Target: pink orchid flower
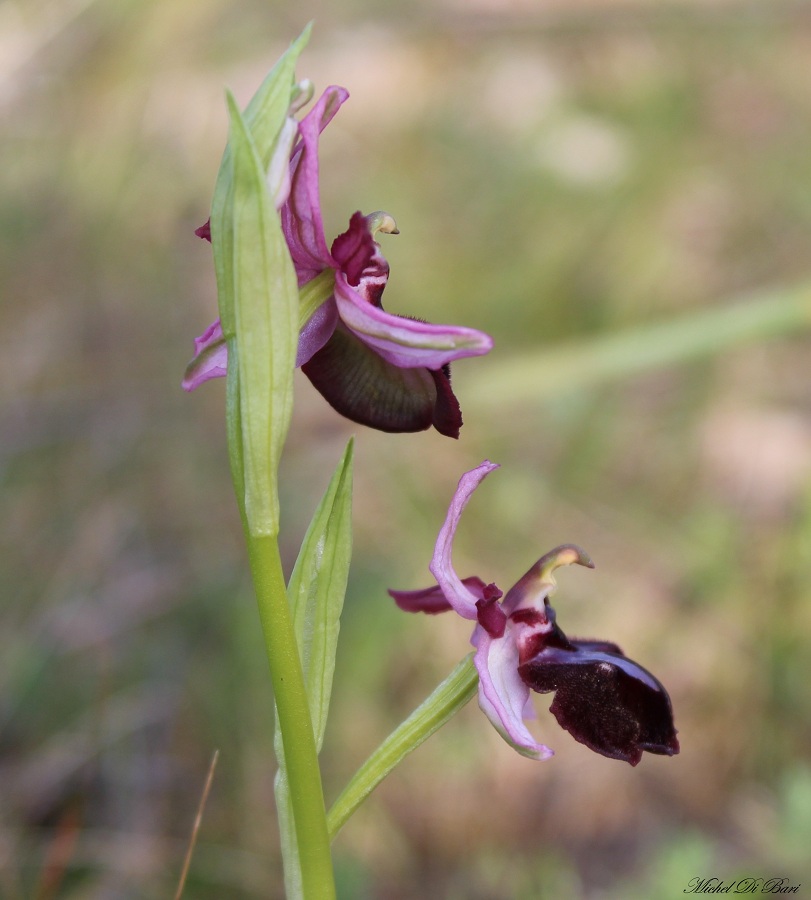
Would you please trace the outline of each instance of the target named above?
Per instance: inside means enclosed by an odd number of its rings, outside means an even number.
[[[574,563],[594,568],[590,558],[576,545],[562,545],[544,556],[504,595],[494,584],[487,584],[478,577],[459,579],[451,560],[453,540],[462,512],[478,485],[497,465],[486,461],[461,478],[438,538],[430,569],[439,584],[419,591],[389,591],[403,610],[434,614],[450,609],[476,623],[471,642],[476,649],[474,662],[479,675],[479,704],[493,725],[518,752],[535,759],[546,759],[554,752],[534,739],[524,720],[534,717],[529,690],[541,693],[556,692],[550,709],[560,725],[576,739],[598,753],[637,765],[644,751],[671,756],[679,752],[670,699],[664,687],[651,673],[625,656],[616,644],[601,641],[568,639],[559,627],[549,597],[556,585],[552,572],[558,567]]]
[[[329,86],[309,113],[298,124],[299,139],[291,154],[289,188],[277,201],[283,230],[301,290],[326,272],[335,277],[324,298],[301,328],[296,363],[336,411],[355,422],[388,432],[415,432],[434,426],[442,434],[457,438],[462,421],[459,405],[451,387],[449,363],[457,359],[485,354],[493,347],[491,337],[471,328],[430,324],[385,312],[380,301],[389,276],[389,266],[373,236],[378,232],[398,233],[393,219],[385,213],[353,214],[348,229],[327,246],[320,207],[318,138],[348,96],[346,89]],[[182,387],[190,391],[209,379],[225,376],[227,368],[227,348],[218,319],[195,342],[195,355],[186,372]],[[195,233],[211,241],[208,222]]]

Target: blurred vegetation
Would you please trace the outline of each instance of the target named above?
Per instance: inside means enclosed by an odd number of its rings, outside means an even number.
[[[458,476],[486,456],[503,463],[470,505],[459,536],[457,566],[507,587],[543,552],[567,540],[587,547],[599,569],[563,572],[556,608],[566,632],[616,641],[670,687],[683,751],[676,759],[648,758],[636,769],[595,756],[560,731],[540,701],[538,731],[558,754],[544,765],[521,759],[502,742],[472,703],[380,787],[335,842],[342,898],[676,898],[694,877],[778,877],[811,882],[811,691],[811,403],[808,326],[811,321],[811,6],[804,3],[551,3],[446,0],[408,4],[155,0],[5,0],[0,6],[0,191],[0,331],[3,343],[0,559],[0,895],[11,899],[172,897],[212,751],[222,751],[185,893],[189,899],[280,897],[272,788],[272,713],[268,678],[226,463],[221,382],[185,397],[178,386],[192,343],[216,313],[209,247],[192,235],[204,219],[226,130],[223,85],[245,101],[288,41],[314,16],[317,28],[299,70],[318,85],[345,84],[353,97],[325,136],[322,172],[328,234],[337,234],[355,208],[390,210],[403,233],[384,242],[392,266],[388,310],[487,329],[498,343],[490,358],[458,363],[453,377],[467,420],[458,445],[434,433],[393,438],[343,422],[302,379],[283,476],[288,565],[348,435],[357,433],[355,551],[324,763],[328,800],[394,725],[423,699],[468,649],[465,623],[400,615],[384,588],[424,586],[434,539]],[[739,334],[731,325],[764,296],[775,316]],[[599,362],[606,342],[625,334],[610,368]]]

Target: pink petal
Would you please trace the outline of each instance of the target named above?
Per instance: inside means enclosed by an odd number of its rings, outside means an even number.
[[[281,210],[281,220],[287,243],[298,274],[300,284],[306,283],[315,273],[334,265],[326,242],[320,205],[318,145],[320,133],[327,126],[349,95],[343,87],[332,86],[327,88],[312,109],[299,124],[300,142],[294,151],[291,163],[291,185],[289,197]]]
[[[423,367],[435,370],[456,359],[486,354],[492,347],[492,339],[487,335],[474,329],[458,326],[434,325],[390,314],[368,302],[350,286],[343,272],[336,274],[335,297],[341,319],[359,338],[383,358],[401,368]]]
[[[334,332],[338,319],[338,315],[335,303],[330,299],[321,305],[300,330],[296,363],[296,367],[300,367],[308,362],[327,342]]]
[[[195,339],[195,355],[186,370],[182,383],[183,390],[192,391],[207,380],[225,376],[227,371],[227,348],[219,318],[206,329],[201,336]]]
[[[480,625],[475,629],[472,642],[477,649],[474,660],[479,676],[479,705],[494,727],[511,746],[524,756],[540,760],[546,759],[553,755],[553,750],[536,741],[524,723],[524,716],[529,700],[529,689],[518,673],[518,651],[509,629],[502,638],[492,639]]]
[[[474,491],[485,477],[499,466],[486,460],[482,464],[466,473],[461,477],[449,508],[448,513],[438,536],[430,569],[440,588],[450,604],[457,613],[467,619],[477,620],[476,601],[482,598],[459,578],[453,567],[452,560],[452,549],[454,536],[462,513]]]

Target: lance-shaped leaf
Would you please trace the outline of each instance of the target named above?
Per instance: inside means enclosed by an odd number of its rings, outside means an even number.
[[[242,474],[244,481],[244,515],[248,530],[253,536],[278,535],[279,521],[277,471],[292,412],[293,381],[298,335],[298,292],[296,276],[278,216],[267,189],[264,169],[255,145],[233,97],[229,93],[228,101],[231,124],[230,144],[233,164],[233,251],[234,335],[223,326],[230,353],[236,349],[242,442]]]
[[[344,824],[376,786],[411,752],[419,746],[463,707],[475,695],[478,682],[478,676],[470,654],[461,661],[452,672],[412,714],[397,727],[370,756],[357,771],[328,812],[328,824],[330,835],[333,839]]]
[[[222,338],[229,343],[229,357],[235,362],[239,355],[236,345],[235,290],[234,191],[233,150],[230,141],[226,146],[218,174],[212,205],[210,230],[217,284],[220,322],[215,323]],[[295,64],[309,39],[311,28],[309,24],[268,75],[248,105],[245,115],[254,143],[254,152],[259,156],[264,172],[279,149],[279,141],[290,141],[291,133],[285,126],[286,117],[298,90],[294,82]],[[245,479],[242,437],[242,423],[238,366],[234,364],[229,374],[226,407],[229,455],[236,494],[243,519],[247,527],[245,504]]]
[[[310,36],[311,26],[308,25],[266,77],[245,110],[244,121],[251,135],[264,171],[268,168],[281,135],[287,139],[291,136],[285,133],[283,127],[291,105],[298,92],[294,79],[295,65]],[[233,287],[234,275],[233,269],[234,259],[232,213],[234,194],[233,149],[230,142],[226,146],[218,174],[212,201],[211,218],[211,235],[218,292],[218,301],[221,323],[226,339],[232,336],[235,328]]]
[[[350,441],[307,531],[288,586],[288,595],[293,608],[294,623],[311,710],[316,747],[321,749],[330,701],[340,623],[350,563],[352,542],[351,521],[353,443]]]
[[[308,696],[316,746],[320,750],[323,740],[329,707],[340,623],[351,555],[351,517],[353,445],[350,441],[305,535],[288,587],[288,594],[293,610],[294,624]],[[274,744],[278,765],[274,787],[283,859],[286,896],[301,897],[301,872],[283,744],[277,716]]]

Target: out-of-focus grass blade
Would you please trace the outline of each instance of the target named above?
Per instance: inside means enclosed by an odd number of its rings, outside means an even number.
[[[803,283],[791,288],[775,289],[751,295],[748,299],[663,322],[548,349],[513,355],[510,359],[479,369],[465,388],[466,404],[481,411],[508,407],[516,403],[527,404],[578,389],[586,389],[638,373],[677,364],[757,341],[811,330],[811,284]]]

